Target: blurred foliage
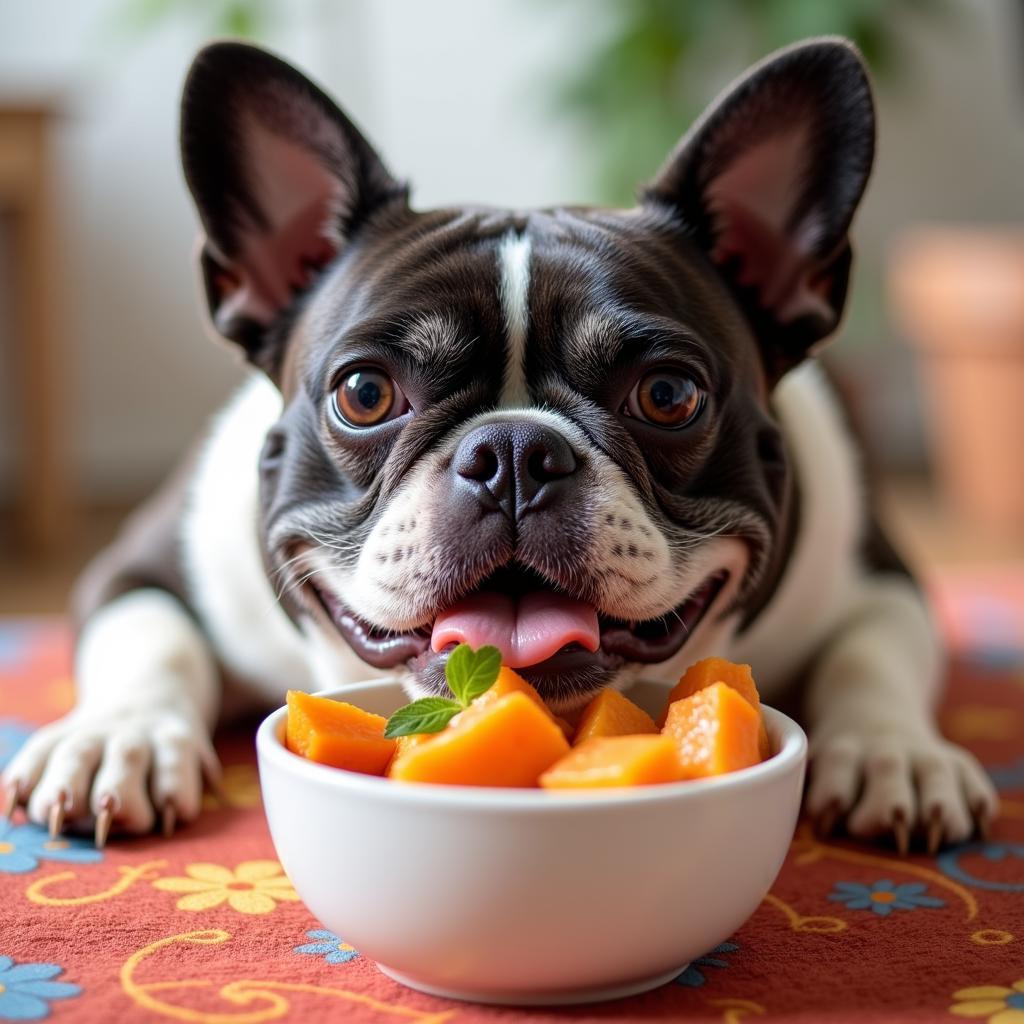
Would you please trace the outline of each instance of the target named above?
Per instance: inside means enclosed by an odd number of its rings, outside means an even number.
[[[586,0],[581,10],[607,19],[607,31],[597,33],[591,52],[577,52],[564,72],[556,75],[552,93],[555,112],[577,120],[598,159],[594,181],[600,200],[621,205],[629,201],[638,183],[650,178],[688,125],[707,103],[709,82],[722,88],[736,72],[778,47],[813,35],[842,35],[856,42],[872,69],[876,83],[886,86],[899,81],[906,69],[906,37],[915,27],[914,20],[949,21],[956,13],[949,0]]]
[[[122,0],[121,4],[115,7],[115,21],[119,30],[126,33],[140,33],[149,31],[173,19],[187,21],[204,35],[251,39],[263,38],[279,22],[280,6],[275,0]]]
[[[915,27],[914,20],[949,21],[957,10],[952,0],[534,0],[538,19],[554,3],[573,4],[581,26],[599,26],[596,32],[580,31],[579,45],[541,86],[550,113],[573,119],[582,130],[589,151],[594,154],[594,199],[614,204],[628,204],[638,183],[649,179],[680,136],[708,102],[710,88],[723,87],[734,74],[776,48],[810,36],[834,33],[851,39],[861,48],[879,84],[891,85],[906,72],[906,37]],[[141,34],[171,21],[187,22],[198,34],[265,40],[286,18],[288,6],[283,0],[122,0],[114,9],[117,27],[124,34]]]

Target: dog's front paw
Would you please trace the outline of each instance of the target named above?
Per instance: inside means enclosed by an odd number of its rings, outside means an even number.
[[[8,817],[19,802],[25,802],[29,819],[47,825],[54,836],[68,826],[80,829],[94,824],[97,844],[103,846],[111,828],[135,834],[151,830],[159,816],[165,834],[172,832],[176,820],[189,821],[199,814],[204,776],[215,781],[220,769],[208,735],[200,724],[178,710],[156,708],[98,715],[77,709],[32,735],[3,772]]]
[[[822,834],[828,835],[844,819],[848,833],[863,839],[891,833],[901,854],[907,853],[913,836],[921,836],[930,854],[944,844],[966,841],[977,829],[984,835],[998,808],[998,795],[985,772],[972,754],[930,733],[913,734],[841,731],[811,742],[811,781],[805,807]]]

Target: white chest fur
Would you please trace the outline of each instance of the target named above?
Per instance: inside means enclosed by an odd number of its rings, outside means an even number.
[[[835,626],[851,602],[863,572],[858,553],[864,522],[864,502],[859,460],[832,391],[818,366],[809,363],[795,370],[778,385],[773,402],[800,487],[800,521],[791,559],[775,595],[750,628],[731,645],[730,657],[757,666],[759,688],[769,700],[802,668]]]
[[[310,670],[300,634],[279,606],[263,567],[258,538],[258,459],[265,435],[281,413],[281,397],[275,388],[262,376],[253,376],[218,416],[199,461],[182,526],[182,555],[192,603],[228,675],[264,699],[277,701],[285,688],[307,689],[311,685]]]

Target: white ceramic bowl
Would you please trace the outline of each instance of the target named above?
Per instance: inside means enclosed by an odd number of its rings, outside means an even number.
[[[314,764],[290,753],[283,744],[284,708],[264,720],[257,734],[260,779],[270,831],[283,867],[312,913],[391,977],[422,991],[456,998],[525,1005],[591,1001],[637,993],[670,980],[690,962],[730,936],[756,909],[781,868],[800,809],[807,741],[799,725],[775,710],[764,709],[775,757],[760,765],[714,779],[614,791],[561,793],[397,783]],[[378,680],[327,693],[385,716],[407,701],[398,683]],[[661,708],[663,687],[638,686],[629,695],[650,710]]]

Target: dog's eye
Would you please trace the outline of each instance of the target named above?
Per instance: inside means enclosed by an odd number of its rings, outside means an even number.
[[[353,427],[370,427],[398,417],[408,410],[408,402],[397,384],[384,371],[371,367],[357,367],[345,372],[334,393],[334,405],[337,413],[344,422]]]
[[[703,407],[705,394],[693,380],[683,374],[668,370],[655,370],[644,375],[631,392],[622,410],[624,414],[664,428],[681,428],[695,420]]]

